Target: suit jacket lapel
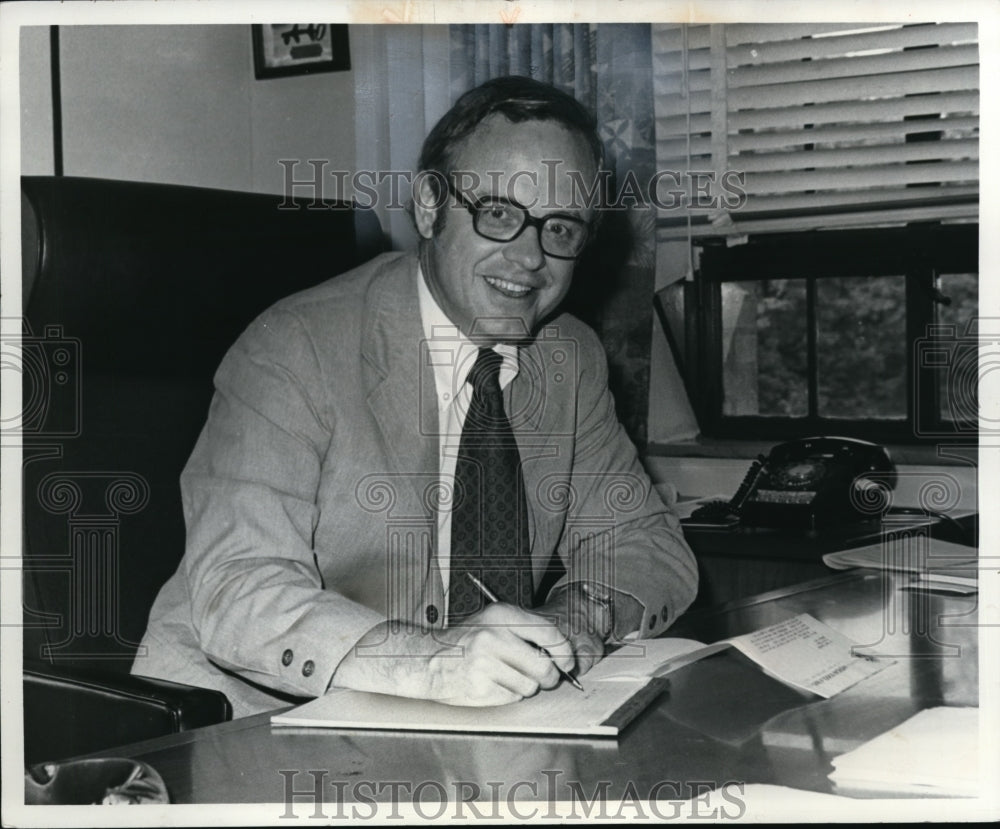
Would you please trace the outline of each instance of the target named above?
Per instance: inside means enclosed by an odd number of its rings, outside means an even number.
[[[362,354],[366,369],[368,405],[379,428],[400,485],[395,488],[398,497],[411,494],[417,501],[408,504],[398,503],[393,513],[406,510],[405,517],[429,516],[424,494],[436,480],[438,467],[438,420],[434,382],[421,325],[416,286],[416,258],[404,255],[393,263],[371,284]]]
[[[420,319],[417,291],[417,258],[402,255],[372,282],[362,349],[368,406],[379,428],[392,466],[393,490],[398,500],[390,510],[390,518],[429,521],[431,532],[431,555],[435,549],[437,524],[429,496],[438,484],[438,415],[434,378]],[[544,573],[558,534],[544,516],[559,514],[560,486],[567,485],[570,467],[572,410],[576,402],[571,385],[577,381],[575,359],[566,360],[566,343],[558,338],[558,328],[548,326],[536,340],[521,349],[519,374],[509,388],[508,412],[521,450],[529,516],[529,529],[536,582]],[[440,585],[431,588],[435,597],[440,593]]]
[[[552,521],[544,521],[545,517],[559,514],[563,496],[562,487],[568,485],[570,465],[570,445],[564,438],[574,420],[570,413],[575,405],[575,395],[559,393],[576,382],[575,361],[565,357],[565,343],[555,336],[558,329],[550,325],[544,328],[532,342],[520,349],[518,374],[511,386],[508,410],[522,457],[522,467],[529,514],[529,530],[536,584],[548,565],[548,558],[557,540]]]

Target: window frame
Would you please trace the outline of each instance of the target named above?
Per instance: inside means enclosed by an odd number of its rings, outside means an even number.
[[[688,390],[703,438],[784,440],[822,434],[852,436],[883,443],[971,443],[978,440],[973,426],[941,419],[938,384],[927,368],[917,367],[917,352],[934,322],[934,280],[939,273],[978,273],[978,224],[920,223],[897,227],[763,234],[749,237],[746,244],[729,246],[715,236],[694,240],[701,250],[699,268],[695,281],[686,286],[687,355],[698,355],[698,366],[688,365]],[[722,283],[760,281],[764,272],[769,279],[790,278],[807,280],[807,296],[814,297],[816,280],[829,277],[906,275],[906,420],[828,418],[816,414],[817,394],[815,314],[812,299],[808,307],[808,367],[809,415],[798,417],[723,414]]]

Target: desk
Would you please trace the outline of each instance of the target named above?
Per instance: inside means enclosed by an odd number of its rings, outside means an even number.
[[[337,815],[338,802],[453,799],[517,801],[594,798],[684,799],[729,781],[775,783],[818,792],[830,792],[829,760],[904,721],[919,710],[936,705],[973,706],[978,704],[976,598],[897,591],[904,576],[856,570],[735,602],[720,609],[687,614],[669,633],[709,642],[765,626],[806,611],[857,642],[895,656],[897,663],[832,699],[820,700],[787,689],[731,658],[712,657],[671,674],[671,687],[616,739],[555,739],[273,728],[265,714],[96,754],[141,759],[160,771],[176,803],[285,803],[286,788],[312,791],[318,779],[327,799],[319,808],[328,818]],[[729,734],[705,735],[702,727],[714,723]]]
[[[965,544],[976,537],[976,515],[972,514],[960,520],[947,523],[919,516],[893,515],[883,519],[834,526],[811,532],[801,529],[790,529],[738,526],[727,528],[712,528],[684,525],[684,534],[696,557],[699,567],[699,590],[694,607],[699,608],[714,606],[730,601],[818,578],[829,572],[822,560],[823,554],[882,542],[893,537],[929,535],[934,538]]]

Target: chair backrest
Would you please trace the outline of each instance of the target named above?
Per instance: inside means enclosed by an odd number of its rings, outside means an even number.
[[[254,317],[279,298],[322,281],[370,258],[385,247],[376,215],[344,204],[318,211],[282,197],[159,184],[62,177],[22,178],[22,224],[25,313],[20,367],[23,374],[25,659],[127,671],[158,589],[177,567],[185,546],[178,479],[204,421],[212,392],[212,377],[224,353]]]

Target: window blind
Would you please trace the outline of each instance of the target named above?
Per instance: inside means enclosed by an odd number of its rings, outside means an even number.
[[[654,24],[652,28],[658,181],[655,188],[660,238],[687,235],[689,225],[698,236],[898,223],[923,219],[975,219],[978,214],[979,79],[976,23],[844,24]]]

